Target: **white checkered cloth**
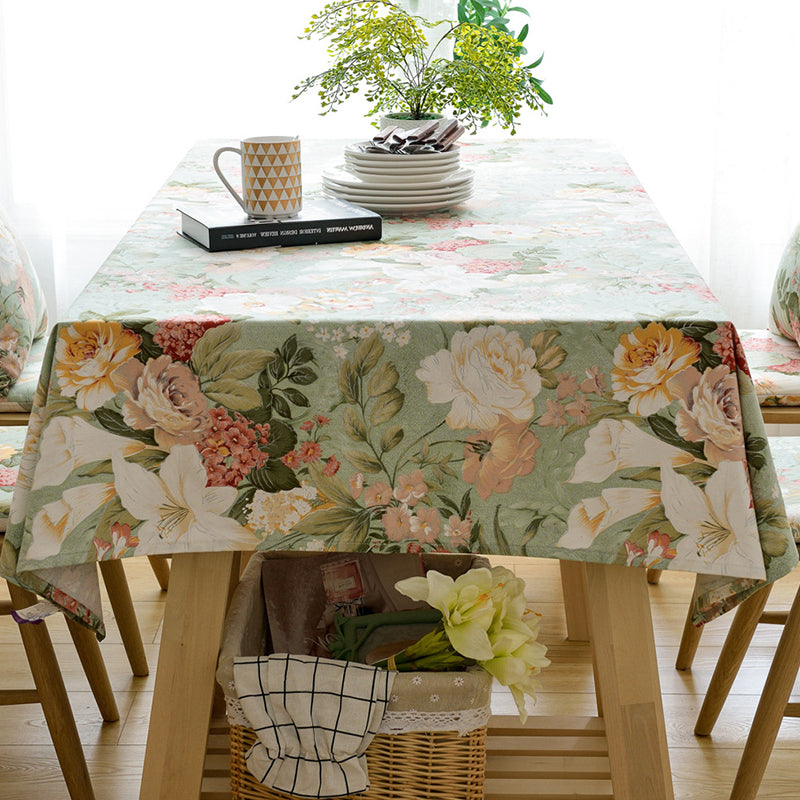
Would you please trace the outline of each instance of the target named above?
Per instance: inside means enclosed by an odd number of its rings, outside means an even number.
[[[275,654],[270,656],[238,657],[234,663],[234,682],[243,711],[259,739],[246,754],[247,769],[263,784],[275,790],[303,797],[337,797],[365,791],[369,788],[365,751],[380,726],[396,673],[361,664],[301,655]]]

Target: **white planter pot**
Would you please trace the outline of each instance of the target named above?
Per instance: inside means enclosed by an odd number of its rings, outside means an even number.
[[[381,130],[389,126],[399,127],[404,130],[410,130],[421,126],[433,121],[439,121],[440,124],[451,121],[440,114],[432,115],[430,119],[426,119],[420,120],[397,118],[389,114],[381,116],[379,126]]]

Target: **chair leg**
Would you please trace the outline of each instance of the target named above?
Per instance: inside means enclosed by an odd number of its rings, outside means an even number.
[[[697,627],[692,621],[692,609],[690,604],[681,639],[675,665],[676,669],[681,670],[687,670],[691,668],[702,634],[702,627]]]
[[[653,585],[657,585],[660,581],[663,574],[664,570],[656,569],[647,569],[647,583]]]
[[[66,616],[67,626],[98,707],[105,722],[114,722],[120,719],[119,711],[104,661],[101,654],[98,641],[94,633]]]
[[[169,586],[170,568],[168,556],[163,555],[153,555],[147,557],[153,572],[162,590],[167,591]]]
[[[710,734],[726,700],[746,653],[773,585],[768,584],[743,602],[736,611],[704,699],[695,727],[695,735],[705,736]]]
[[[100,571],[107,589],[110,601],[121,635],[123,643],[131,668],[133,675],[140,677],[148,676],[149,672],[146,656],[127,581],[122,563],[117,558],[98,562]]]
[[[19,628],[33,678],[59,763],[72,800],[94,800],[95,797],[77,728],[46,624],[37,624],[21,624]],[[36,597],[31,593],[14,585],[8,584],[14,608],[23,608],[36,602]]]
[[[731,793],[731,800],[753,800],[756,796],[772,750],[800,666],[800,590],[796,596],[772,663],[756,712]]]

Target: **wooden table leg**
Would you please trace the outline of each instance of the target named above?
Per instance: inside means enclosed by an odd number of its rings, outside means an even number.
[[[583,562],[567,561],[559,561],[563,598],[567,629],[567,638],[571,641],[588,641],[590,637],[586,609],[586,580]]]
[[[214,676],[232,573],[238,554],[233,552],[175,554],[172,559],[170,586],[167,598],[140,795],[140,800],[198,800],[201,787],[206,741],[214,692]]]
[[[586,564],[589,619],[592,637],[596,679],[600,685],[608,743],[614,800],[674,800],[673,789],[645,570],[613,565]]]

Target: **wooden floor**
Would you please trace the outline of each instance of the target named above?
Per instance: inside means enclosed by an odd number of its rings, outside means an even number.
[[[666,574],[659,585],[650,588],[676,800],[726,800],[780,629],[761,625],[712,738],[698,739],[693,734],[694,721],[729,622],[727,616],[707,626],[692,673],[678,673],[673,666],[693,580],[692,575]],[[102,646],[122,715],[119,723],[102,724],[61,618],[53,618],[48,622],[62,665],[98,800],[137,800],[154,677],[132,678],[113,619],[109,619],[109,634]],[[596,714],[589,646],[566,641],[557,561],[498,559],[527,580],[530,605],[543,614],[541,639],[548,645],[552,664],[543,674],[538,702],[532,709],[533,714],[555,717],[590,716]],[[5,800],[68,800],[39,706],[0,707],[0,799]],[[800,795],[800,720],[784,720],[760,794],[760,800],[796,800]],[[153,673],[156,665],[164,598],[144,558],[125,563]],[[0,687],[32,688],[15,624],[8,618],[0,618]],[[773,589],[771,607],[788,607],[800,580],[798,570]],[[493,699],[494,714],[515,713],[510,694],[498,690]]]

